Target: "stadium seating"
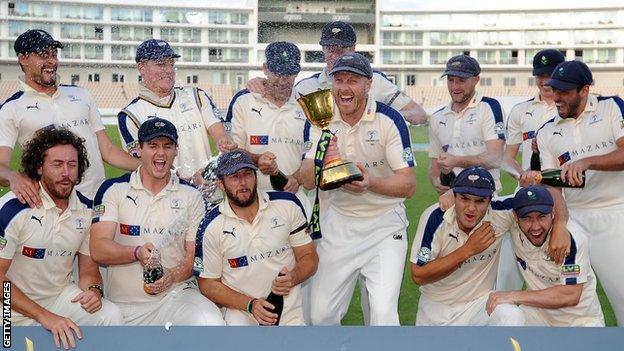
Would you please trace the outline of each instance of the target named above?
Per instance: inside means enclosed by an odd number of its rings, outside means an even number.
[[[125,83],[81,82],[79,85],[89,90],[94,97],[100,109],[121,109],[130,101],[139,94],[139,82]],[[448,103],[449,97],[446,86],[431,87],[427,86],[408,86],[405,91],[407,95],[426,108],[431,108]],[[236,90],[231,85],[218,85],[200,84],[197,86],[207,92],[219,109],[223,110],[227,109],[229,102]],[[514,87],[492,86],[482,86],[477,89],[484,95],[493,97],[506,96],[533,96],[537,90],[533,87]],[[19,81],[15,80],[1,80],[0,85],[0,101],[4,101],[16,91],[20,89]],[[624,87],[595,86],[591,88],[593,93],[610,96],[615,95],[624,96]]]

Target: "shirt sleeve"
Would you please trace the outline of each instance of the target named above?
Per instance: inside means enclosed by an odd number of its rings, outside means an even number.
[[[308,121],[306,121],[304,127],[304,148],[307,150],[305,154],[304,158],[309,159],[314,159],[318,142],[321,135],[321,129],[313,125]]]
[[[542,129],[538,131],[536,138],[539,152],[541,167],[542,170],[555,169],[559,169],[560,167],[557,158],[553,154],[547,139],[549,133],[547,129]]]
[[[131,112],[126,110],[123,110],[118,113],[117,117],[118,121],[118,130],[122,141],[121,143],[124,150],[134,157],[139,157],[138,131],[140,127],[140,123],[138,119]]]
[[[438,158],[442,152],[442,145],[439,140],[435,123],[437,123],[437,119],[435,115],[430,118],[429,123],[428,133],[430,146],[429,147],[429,158]]]
[[[231,106],[230,134],[234,142],[241,147],[247,148],[248,135],[247,137],[246,118],[244,108],[244,104],[239,97]]]
[[[93,216],[92,223],[107,221],[114,222],[119,222],[118,215],[118,205],[119,189],[112,183],[105,181],[98,190],[94,199],[93,208]]]
[[[524,141],[523,139],[521,119],[523,116],[520,110],[519,104],[512,109],[510,113],[507,121],[506,132],[507,136],[506,143],[509,145],[513,145],[520,144]]]
[[[212,223],[206,229],[203,234],[202,245],[202,262],[203,268],[198,276],[202,278],[216,279],[221,277],[223,273],[223,264],[224,260],[218,235],[215,230],[216,226]]]
[[[588,250],[588,244],[587,240],[583,234],[575,231],[575,233],[571,233],[571,247],[569,255],[565,259],[564,263],[561,267],[561,272],[560,281],[562,285],[572,285],[586,283],[591,269]]]
[[[436,204],[430,207],[423,212],[420,218],[417,230],[412,245],[410,260],[413,263],[422,266],[435,259],[439,256],[441,247],[435,234],[440,226],[443,225],[443,218],[444,214]]]
[[[611,120],[611,126],[613,133],[614,139],[616,141],[624,136],[624,101],[619,97],[615,96],[612,98],[614,102],[612,105],[612,109],[610,114]]]
[[[411,140],[408,127],[403,119],[397,111],[396,114],[392,120],[388,120],[387,133],[387,142],[385,146],[385,155],[392,170],[396,170],[409,167],[415,167],[415,161],[411,146]]]
[[[6,203],[0,210],[0,216],[2,220],[0,224],[0,230],[4,233],[0,238],[0,258],[11,260],[17,252],[16,251],[20,246],[24,239],[22,236],[26,232],[22,230],[24,219],[23,217],[30,213],[28,210],[17,210],[21,212],[16,213],[15,211],[17,208]]]
[[[503,236],[513,228],[516,222],[515,217],[513,211],[512,200],[513,196],[509,195],[511,196],[502,197],[491,200],[491,208],[493,219],[492,224],[495,228],[495,232],[497,237]]]
[[[85,89],[84,90],[88,103],[89,112],[89,116],[88,116],[91,129],[95,133],[101,130],[106,129],[102,121],[100,113],[95,101],[90,93]]]
[[[202,89],[196,88],[196,92],[198,101],[200,106],[201,115],[206,128],[210,128],[213,124],[222,122],[218,108],[208,94]]]
[[[289,237],[289,242],[292,247],[302,246],[311,242],[312,240],[307,230],[308,226],[307,220],[304,211],[303,206],[300,204],[294,204],[290,205],[291,230]]]
[[[384,103],[394,108],[399,111],[407,105],[412,99],[399,89],[397,85],[393,83],[381,74],[378,74],[378,85],[374,92],[376,96],[374,96],[375,99]]]
[[[204,216],[205,212],[205,204],[203,199],[199,191],[194,188],[190,190],[192,190],[191,201],[189,201],[188,216],[189,226],[185,240],[195,242],[198,229]]]
[[[498,130],[503,127],[502,123],[502,117],[499,125],[495,117],[495,113],[489,105],[485,104],[482,111],[481,131],[483,136],[483,140],[487,141],[494,140],[504,139],[504,130]],[[500,136],[502,133],[503,137]]]
[[[14,148],[15,144],[17,141],[19,133],[16,120],[14,119],[17,117],[12,103],[8,102],[3,105],[0,105],[0,146]]]

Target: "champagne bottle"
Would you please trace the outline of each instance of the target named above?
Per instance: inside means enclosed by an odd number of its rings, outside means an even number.
[[[456,177],[456,175],[452,169],[449,173],[445,173],[441,172],[439,178],[442,186],[452,187],[454,181]],[[448,145],[443,145],[442,148],[445,153],[448,152],[449,145],[447,144]]]
[[[535,152],[533,152],[530,161],[530,170],[536,171],[540,171],[541,169],[541,163],[539,155],[539,153]]]
[[[564,182],[561,178],[561,170],[552,170],[541,172],[541,175],[537,177],[540,184],[549,185],[555,187],[563,187],[580,188],[584,188],[585,184],[585,171],[583,171],[582,176],[582,184],[580,185],[574,186],[568,183],[569,182]]]
[[[444,173],[440,173],[440,179],[441,185],[449,187],[452,187],[454,181],[456,177],[456,173],[455,175],[454,171],[450,171],[450,172],[446,174]]]
[[[150,292],[148,292],[146,288],[148,284],[152,284],[160,279],[164,276],[164,268],[161,263],[159,251],[157,250],[153,250],[151,255],[143,269],[144,291],[149,294],[153,294]]]
[[[288,181],[288,178],[280,171],[279,171],[274,175],[270,175],[270,183],[274,190],[283,191]]]
[[[271,291],[269,295],[267,296],[266,301],[270,303],[275,307],[272,312],[277,314],[278,315],[277,320],[274,326],[278,326],[281,318],[282,310],[283,312],[284,300],[284,296],[275,294]],[[277,276],[284,276],[285,274],[280,272]]]

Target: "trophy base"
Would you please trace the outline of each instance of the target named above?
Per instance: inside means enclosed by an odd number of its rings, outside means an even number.
[[[322,175],[319,187],[323,191],[332,190],[338,188],[344,184],[354,181],[358,181],[363,180],[363,176],[357,166],[352,161],[341,161],[334,164],[330,164],[322,169]]]

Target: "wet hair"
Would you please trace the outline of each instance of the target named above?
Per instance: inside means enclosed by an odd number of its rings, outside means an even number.
[[[71,145],[77,150],[78,156],[78,177],[76,184],[80,183],[85,172],[90,164],[87,156],[87,152],[84,145],[85,140],[67,129],[52,126],[39,129],[34,136],[24,147],[21,160],[21,165],[24,172],[28,177],[37,181],[41,179],[41,175],[38,172],[39,168],[42,167],[47,151],[51,148],[58,145]]]

